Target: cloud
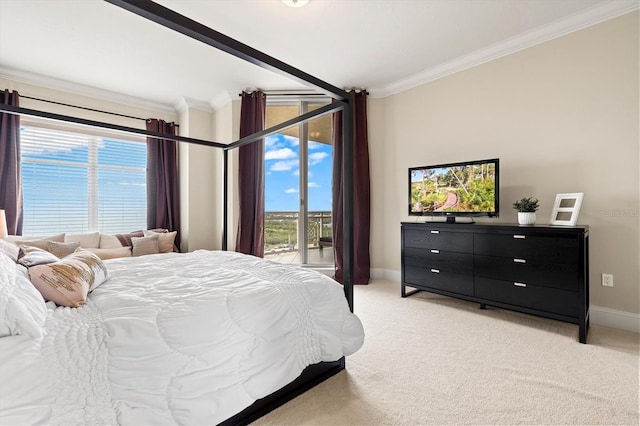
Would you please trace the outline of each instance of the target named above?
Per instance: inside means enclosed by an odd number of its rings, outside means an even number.
[[[293,149],[287,148],[283,148],[279,149],[271,150],[265,153],[265,160],[281,160],[297,158],[297,153],[292,150]]]
[[[278,148],[283,145],[279,143],[280,139],[278,136],[274,135],[270,135],[265,138],[265,148],[267,149],[274,148]]]
[[[290,160],[278,161],[271,166],[270,169],[272,171],[289,171],[291,170],[298,165],[298,161],[297,159],[295,160]]]
[[[315,152],[308,155],[310,165],[314,165],[319,163],[323,161],[327,156],[328,158],[328,153],[324,152]]]
[[[288,194],[298,193],[299,192],[298,189],[294,188],[288,188],[290,189],[286,189],[284,192]]]
[[[309,141],[308,144],[308,149],[311,150],[321,149],[327,145],[322,143],[311,141]]]
[[[308,187],[311,188],[320,188],[320,185],[315,182],[308,182]]]
[[[295,147],[299,146],[299,139],[296,137],[285,135],[281,135],[283,142],[287,142],[288,143],[292,146]]]

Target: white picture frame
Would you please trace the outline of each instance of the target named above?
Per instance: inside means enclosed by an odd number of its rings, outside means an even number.
[[[550,223],[551,225],[572,226],[576,225],[582,202],[584,193],[562,193],[556,195],[556,197],[552,211]]]

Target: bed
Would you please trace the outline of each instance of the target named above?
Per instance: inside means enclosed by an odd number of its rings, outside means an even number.
[[[333,103],[229,144],[164,134],[65,115],[0,104],[1,112],[50,119],[223,149],[223,218],[222,249],[227,249],[228,207],[228,152],[290,127],[336,111],[343,112],[343,247],[342,286],[314,272],[277,265],[255,258],[244,262],[254,263],[253,279],[257,279],[258,271],[287,279],[267,284],[267,290],[256,290],[266,303],[276,308],[275,317],[295,317],[307,310],[311,317],[297,317],[296,326],[277,323],[290,333],[260,328],[270,322],[273,316],[252,305],[249,294],[229,282],[211,291],[205,283],[212,271],[238,274],[240,269],[224,272],[221,259],[235,259],[236,254],[222,253],[218,260],[208,259],[207,264],[184,274],[196,274],[185,279],[174,276],[173,285],[195,293],[197,298],[168,294],[163,271],[158,279],[164,285],[151,285],[147,279],[127,281],[120,269],[131,269],[144,276],[147,270],[178,271],[177,263],[189,263],[206,253],[161,255],[146,267],[139,268],[133,258],[105,261],[111,278],[90,293],[85,306],[80,309],[33,306],[26,311],[37,320],[33,338],[26,333],[0,338],[1,376],[0,411],[4,423],[59,423],[246,424],[346,368],[344,356],[358,349],[363,337],[361,324],[353,314],[353,152],[352,95],[347,92],[161,6],[147,0],[105,0],[110,3],[249,62],[289,77],[333,98]],[[220,321],[218,309],[206,309],[203,298],[215,305],[229,294],[248,301],[257,324],[232,339],[240,339],[245,346],[258,341],[266,344],[234,354],[212,349],[210,341],[194,340],[207,334],[200,326],[203,321]],[[231,365],[222,361],[224,354],[230,359],[250,359],[249,372],[237,371],[236,383],[245,383],[230,400],[212,393],[234,386],[219,379]],[[172,306],[171,314],[190,312],[191,317],[176,321],[183,327],[173,328],[163,321],[165,311],[160,306]],[[13,271],[5,265],[3,272],[15,278],[11,292],[27,288],[20,267]],[[315,341],[320,349],[307,349],[296,340],[283,343],[291,338],[290,332]],[[267,298],[266,293],[288,294],[295,288],[303,293],[278,302]],[[335,322],[315,317],[316,312],[332,308]],[[169,346],[159,330],[169,330],[178,343]],[[269,353],[276,357],[258,362],[253,356],[255,351]],[[127,342],[145,349],[145,353],[126,353]],[[146,391],[133,390],[136,374],[144,383]],[[304,282],[304,286],[294,285],[287,280],[294,276]],[[176,374],[170,377],[159,370],[163,364]],[[123,318],[134,319],[140,328],[131,328]],[[198,355],[191,351],[208,349],[213,355]],[[46,353],[66,362],[50,363]],[[292,314],[281,311],[283,304],[290,305]],[[137,300],[138,304],[122,303],[122,307],[114,306],[124,301]],[[328,328],[303,328],[312,323]],[[266,331],[261,337],[250,330]],[[286,346],[294,349],[293,353],[283,352]],[[187,370],[174,370],[179,365],[187,366]],[[250,279],[241,278],[251,288]],[[223,368],[216,371],[211,363]],[[138,315],[149,314],[146,320]]]
[[[360,320],[351,313],[340,285],[320,273],[233,252],[199,250],[191,253],[171,253],[107,260],[108,279],[92,290],[81,308],[57,306],[52,302],[44,302],[30,282],[26,269],[0,252],[0,277],[3,299],[0,304],[2,322],[21,334],[0,337],[0,410],[3,424],[200,424],[219,424],[293,381],[309,366],[324,361],[337,361],[361,348],[364,335]]]

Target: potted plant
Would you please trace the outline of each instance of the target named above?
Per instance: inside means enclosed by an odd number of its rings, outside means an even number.
[[[526,197],[528,198],[523,198],[517,201],[513,204],[513,208],[518,211],[518,221],[520,225],[531,225],[535,224],[536,218],[536,212],[539,207],[539,199],[531,197]]]

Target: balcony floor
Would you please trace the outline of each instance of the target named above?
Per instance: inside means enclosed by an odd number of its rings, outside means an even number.
[[[308,248],[308,264],[311,266],[334,266],[333,247],[325,247],[322,252],[322,256],[320,256],[320,252],[318,248]],[[300,255],[299,251],[287,251],[285,252],[265,253],[264,259],[267,259],[282,263],[296,264],[300,264]]]

